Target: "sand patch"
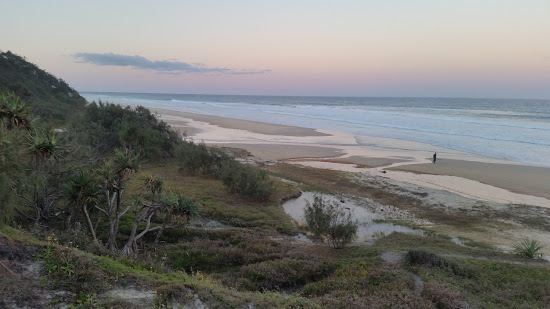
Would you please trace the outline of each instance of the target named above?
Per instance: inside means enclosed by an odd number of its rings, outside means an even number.
[[[330,135],[313,129],[274,124],[238,119],[227,118],[223,117],[200,114],[162,109],[151,109],[151,110],[161,115],[161,119],[166,119],[168,123],[173,120],[168,119],[165,115],[173,116],[190,119],[230,129],[245,130],[260,134],[269,135],[300,136],[325,136]]]
[[[342,155],[343,151],[335,148],[327,147],[303,145],[266,144],[254,144],[232,143],[224,143],[217,146],[232,147],[245,149],[254,156],[263,160],[282,160],[296,158],[317,158],[338,157]]]
[[[508,190],[512,192],[543,197],[549,200],[550,198],[550,168],[537,167],[521,165],[486,163],[479,162],[447,159],[438,160],[436,164],[421,164],[403,165],[393,168],[388,168],[392,170],[405,171],[423,174],[456,176],[476,181]],[[550,207],[550,199],[546,206]]]

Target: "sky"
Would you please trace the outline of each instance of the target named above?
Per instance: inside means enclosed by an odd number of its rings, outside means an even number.
[[[97,91],[215,94],[354,96],[473,97],[550,99],[550,0],[478,0],[444,1],[404,0],[356,1],[292,0],[262,1],[258,0],[144,1],[0,0],[0,51],[13,51],[67,82],[79,91]]]

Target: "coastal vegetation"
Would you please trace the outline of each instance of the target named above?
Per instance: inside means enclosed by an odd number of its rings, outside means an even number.
[[[550,266],[541,260],[528,260],[473,241],[457,244],[444,234],[432,231],[424,236],[400,233],[385,235],[370,245],[351,243],[358,226],[346,211],[317,197],[308,209],[309,230],[294,223],[280,207],[280,202],[300,195],[301,190],[344,193],[398,207],[449,225],[477,228],[481,219],[465,214],[451,214],[428,208],[415,198],[389,193],[378,187],[361,184],[341,172],[278,165],[260,168],[240,163],[233,153],[199,143],[180,135],[144,107],[124,107],[104,102],[82,102],[77,92],[71,89],[73,101],[66,99],[51,84],[56,79],[16,55],[4,52],[0,57],[2,68],[16,68],[0,80],[0,267],[0,307],[147,308],[192,307],[229,308],[544,308],[550,301]],[[299,233],[326,238],[331,245],[300,240],[293,237]],[[535,258],[540,252],[540,245],[531,241],[519,251],[528,249]]]
[[[515,247],[515,252],[519,255],[528,258],[532,258],[530,259],[541,257],[542,255],[541,251],[543,247],[539,240],[533,239],[525,238],[519,242]]]
[[[317,239],[323,240],[325,239],[335,248],[342,248],[353,240],[356,235],[358,226],[357,222],[352,217],[351,212],[335,202],[330,202],[325,200],[319,196],[315,196],[312,204],[308,202],[305,211],[305,219],[309,229]]]

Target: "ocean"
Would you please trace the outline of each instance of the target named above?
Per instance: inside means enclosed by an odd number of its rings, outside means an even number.
[[[418,142],[493,158],[509,160],[530,165],[550,167],[550,100],[447,98],[334,97],[208,95],[83,92],[82,95],[89,101],[100,101],[127,105],[140,105],[153,108],[160,108],[249,120],[327,130],[357,135],[390,138]]]

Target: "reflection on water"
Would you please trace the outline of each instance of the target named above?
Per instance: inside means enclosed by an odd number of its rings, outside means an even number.
[[[332,195],[309,192],[304,192],[299,198],[287,201],[282,205],[285,212],[300,224],[305,224],[304,211],[308,203],[313,203],[314,199],[316,195],[331,203],[335,203],[347,209],[352,213],[352,217],[358,222],[358,226],[356,242],[365,242],[370,243],[378,238],[389,235],[394,232],[408,233],[409,234],[423,235],[423,230],[416,230],[403,226],[391,223],[376,223],[375,220],[391,219],[393,215],[397,215],[395,208],[386,208],[380,205],[369,205],[366,201],[358,200],[353,200]]]
[[[394,223],[374,223],[366,225],[364,224],[359,226],[357,232],[357,242],[371,242],[376,239],[385,236],[389,235],[394,232],[398,232],[419,235],[423,236],[424,234],[422,230],[415,230],[408,227],[392,224]]]

